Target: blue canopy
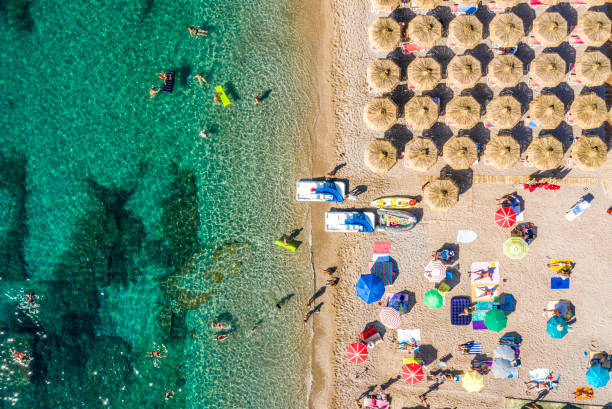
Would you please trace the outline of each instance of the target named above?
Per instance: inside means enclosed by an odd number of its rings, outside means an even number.
[[[385,291],[384,283],[379,277],[373,274],[362,275],[355,286],[356,290],[356,295],[366,302],[368,305],[381,299]]]
[[[315,194],[322,194],[331,195],[332,197],[331,199],[325,201],[332,202],[343,202],[344,198],[338,189],[338,186],[333,182],[325,182],[323,186],[315,189]]]
[[[610,379],[609,371],[601,365],[596,365],[589,368],[586,373],[586,377],[588,384],[596,388],[602,387],[606,385]]]

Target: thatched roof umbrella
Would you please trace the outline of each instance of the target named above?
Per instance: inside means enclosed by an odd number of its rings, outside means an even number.
[[[565,80],[566,76],[566,64],[562,57],[557,53],[549,52],[545,52],[536,56],[530,65],[530,74],[537,83],[542,86],[553,87]]]
[[[370,87],[374,89],[377,92],[384,93],[392,91],[400,82],[400,68],[393,60],[387,59],[377,59],[368,66],[367,73],[367,81]]]
[[[513,167],[520,161],[520,145],[510,134],[502,133],[492,138],[485,147],[485,155],[488,162],[497,169],[508,169]]]
[[[447,71],[449,82],[460,88],[469,88],[474,86],[480,79],[482,75],[482,70],[480,62],[473,56],[468,54],[464,54],[466,55],[454,56],[448,64]]]
[[[492,123],[496,128],[508,129],[514,127],[521,119],[522,115],[520,102],[514,97],[510,95],[501,95],[493,98],[486,106],[486,119]]]
[[[440,81],[442,77],[442,69],[439,63],[434,58],[428,57],[417,57],[409,64],[407,71],[407,79],[409,84],[419,91],[433,90]]]
[[[501,54],[495,56],[489,65],[489,72],[494,82],[504,87],[512,87],[524,79],[523,65],[522,61],[512,54]]]
[[[480,121],[481,115],[481,106],[473,96],[454,96],[446,107],[446,116],[449,123],[462,129],[471,129]]]
[[[405,160],[409,167],[418,171],[426,171],[432,167],[437,162],[438,150],[433,140],[429,138],[418,137],[411,140],[405,147]]]
[[[589,86],[595,86],[602,85],[610,77],[611,71],[611,65],[609,57],[599,51],[593,50],[595,51],[588,51],[580,55],[576,60],[575,70],[577,79]]]
[[[414,96],[405,106],[405,118],[410,128],[417,130],[425,130],[431,128],[436,123],[439,112],[439,106],[430,96]]]
[[[452,180],[444,179],[438,179],[426,185],[424,189],[423,199],[426,204],[433,209],[439,211],[448,211],[458,203],[459,187]]]
[[[607,146],[605,142],[600,139],[597,135],[583,135],[574,142],[571,151],[572,158],[581,169],[587,171],[595,171],[601,167],[605,162],[607,158]]]
[[[385,52],[390,52],[400,45],[401,37],[401,28],[398,22],[392,18],[386,17],[388,18],[377,18],[368,28],[369,39],[371,46],[380,51]]]
[[[479,1],[481,0],[456,0],[456,3],[462,5],[476,5],[481,2]]]
[[[600,47],[609,39],[612,28],[612,23],[605,13],[600,11],[589,11],[591,10],[585,12],[579,17],[577,30],[580,37],[584,42],[588,46]]]
[[[533,24],[533,33],[536,39],[543,45],[549,47],[555,47],[560,45],[568,36],[568,26],[567,22],[559,12],[544,12],[536,18]]]
[[[516,6],[517,5],[522,2],[524,2],[521,0],[497,0],[496,4],[497,3],[500,7],[500,8],[505,9]]]
[[[408,36],[410,40],[420,46],[429,48],[434,46],[439,42],[442,37],[442,26],[441,22],[431,15],[417,15],[408,23]]]
[[[600,6],[606,4],[606,0],[584,0],[587,5],[592,6]]]
[[[396,123],[398,114],[398,109],[395,103],[390,98],[371,98],[368,102],[364,109],[364,120],[369,128],[380,131],[385,131],[387,130]]]
[[[560,3],[562,1],[560,0],[540,0],[540,2],[546,5],[555,5]]]
[[[589,129],[596,128],[602,125],[607,118],[607,110],[605,101],[594,93],[592,92],[579,95],[574,100],[570,108],[570,115],[572,120],[579,126],[584,129]]]
[[[390,11],[394,10],[400,6],[400,0],[371,0],[373,8],[377,10]]]
[[[565,107],[562,101],[555,94],[540,94],[534,98],[530,104],[529,110],[529,114],[539,127],[545,129],[553,129],[558,127],[565,117]]]
[[[562,143],[551,135],[545,135],[534,139],[527,149],[527,152],[529,163],[533,164],[538,170],[547,170],[555,168],[561,164],[563,157],[563,148]]]
[[[523,21],[515,14],[511,12],[505,13],[496,14],[489,26],[491,40],[496,44],[502,47],[512,47],[521,42],[525,35]]]
[[[433,9],[437,7],[442,1],[443,0],[417,0],[416,3],[417,3],[417,7],[423,9]]]
[[[483,25],[477,17],[471,14],[460,14],[450,22],[448,33],[448,41],[466,49],[471,49],[477,46],[482,41],[483,33]]]
[[[445,143],[443,149],[443,159],[454,169],[458,169],[458,170],[470,168],[478,158],[478,151],[476,143],[472,139],[467,136],[454,136]]]
[[[386,173],[397,163],[397,150],[390,141],[383,139],[373,139],[365,149],[364,156],[365,163],[370,170],[377,173]]]

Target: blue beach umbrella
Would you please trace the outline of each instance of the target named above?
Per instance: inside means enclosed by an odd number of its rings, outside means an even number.
[[[553,316],[547,323],[547,331],[551,338],[559,339],[564,337],[568,332],[568,325],[566,321],[563,317],[557,316]]]
[[[610,379],[609,371],[601,365],[596,365],[589,368],[586,373],[586,377],[588,384],[596,388],[602,387],[606,385]]]
[[[356,291],[356,295],[363,300],[368,304],[378,301],[381,299],[385,291],[384,283],[379,277],[373,274],[361,275],[359,281],[355,284]]]

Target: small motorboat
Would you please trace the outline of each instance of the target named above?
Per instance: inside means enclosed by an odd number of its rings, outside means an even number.
[[[417,224],[417,218],[410,212],[398,210],[377,209],[378,221],[376,228],[377,231],[407,231],[412,229]]]
[[[349,211],[331,211],[325,213],[325,232],[365,232],[369,233],[374,232],[375,220],[375,214],[371,212]]]
[[[296,201],[316,201],[339,202],[343,202],[346,190],[346,184],[342,181],[328,181],[318,180],[302,179],[297,182],[296,197]]]
[[[414,206],[418,203],[418,200],[414,198],[406,196],[390,196],[379,198],[371,202],[371,206],[379,208],[396,209],[405,209],[410,208]]]

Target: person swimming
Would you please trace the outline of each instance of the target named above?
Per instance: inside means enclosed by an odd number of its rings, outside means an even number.
[[[150,97],[151,98],[155,97],[160,91],[161,90],[160,87],[158,87],[152,86],[149,93]]]
[[[214,96],[213,100],[216,105],[220,105],[221,104],[220,97],[219,93],[216,93]]]
[[[199,86],[202,87],[202,82],[208,84],[206,80],[203,75],[203,73],[199,73],[195,75],[194,74],[193,79],[197,79],[199,83]]]
[[[216,340],[219,341],[224,341],[228,339],[229,338],[228,334],[220,334],[216,336]]]
[[[195,25],[187,28],[190,34],[193,38],[197,38],[197,36],[201,36],[205,37],[207,34],[209,32],[203,29],[198,25]]]
[[[200,131],[199,136],[201,136],[201,137],[206,139],[210,139],[210,138],[207,134],[205,128]]]
[[[164,358],[168,356],[166,355],[162,355],[162,353],[164,354],[168,352],[166,350],[162,351],[161,350],[157,350],[152,352],[147,352],[147,354],[146,356],[150,358]]]
[[[215,321],[212,321],[211,324],[211,328],[216,329],[225,329],[225,325],[223,323]]]

